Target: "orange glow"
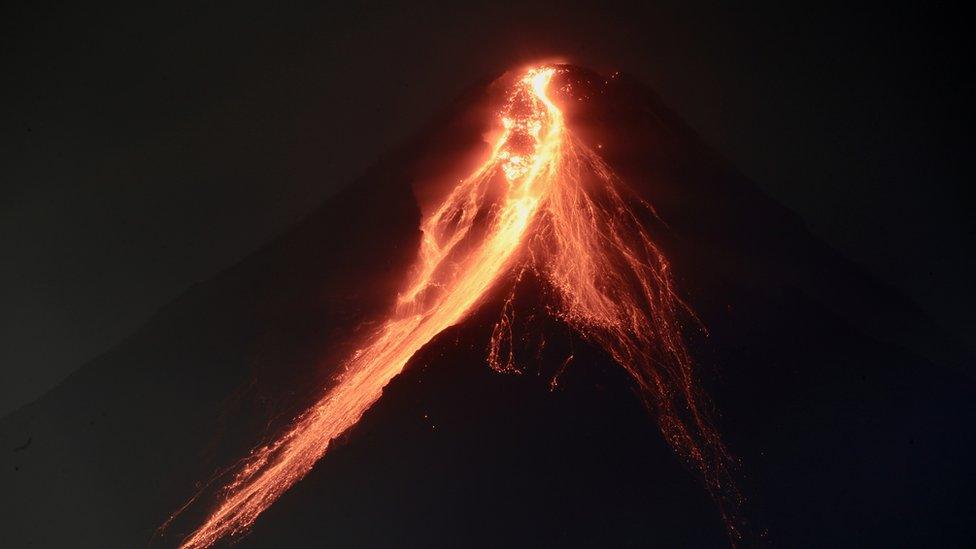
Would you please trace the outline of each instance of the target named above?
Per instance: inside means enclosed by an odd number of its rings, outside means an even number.
[[[725,478],[723,446],[700,412],[689,359],[676,317],[681,304],[674,294],[667,263],[644,228],[650,207],[638,198],[621,194],[619,182],[596,153],[572,137],[566,128],[562,112],[550,98],[547,90],[557,68],[542,67],[529,70],[514,85],[501,115],[502,131],[486,161],[454,188],[422,222],[422,239],[415,264],[397,299],[396,308],[364,346],[345,362],[341,378],[276,441],[254,450],[224,490],[217,508],[181,545],[186,548],[208,547],[223,537],[243,534],[262,512],[305,475],[328,450],[331,441],[356,424],[415,353],[445,329],[461,321],[505,275],[515,273],[514,284],[530,269],[547,282],[556,297],[552,312],[588,340],[602,348],[634,377],[669,443],[702,472],[710,486],[719,489]],[[499,371],[517,370],[511,343],[513,314],[510,296],[489,342],[488,363]]]
[[[332,440],[353,426],[381,395],[383,387],[400,372],[412,356],[440,332],[459,321],[482,297],[510,261],[555,179],[564,129],[562,115],[545,93],[555,69],[544,68],[529,71],[516,85],[503,118],[504,130],[487,161],[455,188],[436,211],[422,222],[423,239],[412,279],[401,294],[394,314],[386,321],[366,348],[358,350],[346,364],[338,383],[294,422],[293,426],[276,441],[255,450],[224,491],[225,498],[207,520],[181,544],[186,548],[208,547],[225,536],[242,533],[269,506],[311,469],[327,450]],[[484,206],[489,186],[495,184],[498,169],[505,174],[505,188],[480,246],[458,246],[475,228],[475,215]]]

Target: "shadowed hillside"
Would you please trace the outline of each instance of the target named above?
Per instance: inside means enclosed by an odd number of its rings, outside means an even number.
[[[976,541],[968,464],[975,460],[972,356],[892,290],[877,283],[808,233],[799,219],[771,200],[706,146],[643,86],[623,75],[601,76],[574,67],[570,75],[578,102],[565,108],[570,124],[657,212],[665,224],[654,236],[671,263],[678,288],[702,324],[687,320],[687,337],[714,407],[718,428],[738,460],[749,544],[766,541],[778,546],[967,545]],[[479,84],[413,139],[285,235],[212,280],[193,287],[118,347],[86,365],[48,395],[0,421],[2,482],[0,546],[130,547],[148,545],[156,528],[209,478],[299,412],[334,373],[335,364],[352,351],[352,340],[389,306],[418,246],[420,212],[412,190],[417,182],[447,178],[460,160],[478,152],[488,116],[486,86]],[[306,546],[359,547],[717,546],[728,543],[717,509],[693,472],[671,453],[624,373],[546,312],[544,293],[527,291],[516,305],[526,314],[516,352],[523,374],[498,374],[484,365],[487,343],[501,300],[493,294],[466,320],[436,337],[386,389],[380,402],[309,474],[258,520],[244,547]],[[155,545],[173,546],[205,509],[193,508]]]

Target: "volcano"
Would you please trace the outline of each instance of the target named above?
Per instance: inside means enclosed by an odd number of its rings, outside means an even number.
[[[425,129],[282,237],[207,283],[194,287],[115,349],[85,366],[49,394],[3,420],[5,546],[208,546],[212,545],[371,547],[713,545],[768,543],[775,545],[960,544],[976,539],[969,517],[974,454],[971,355],[898,294],[861,272],[807,232],[801,223],[710,150],[647,89],[629,77],[561,65],[513,72],[473,87]]]

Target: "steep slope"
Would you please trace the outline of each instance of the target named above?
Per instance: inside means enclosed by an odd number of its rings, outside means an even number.
[[[720,431],[742,464],[739,473],[751,535],[785,546],[940,543],[959,546],[976,538],[970,523],[973,481],[965,469],[976,453],[972,432],[974,384],[965,372],[971,357],[903,300],[813,238],[799,221],[711,152],[646,89],[624,76],[600,76],[574,67],[571,74],[579,104],[565,109],[572,125],[639,194],[652,203],[668,227],[655,233],[686,299],[709,334],[687,324],[692,350],[715,404]],[[336,358],[349,353],[348,336],[388,306],[418,246],[420,214],[410,184],[453,173],[443,158],[465,162],[481,144],[489,101],[479,85],[421,134],[285,236],[218,277],[192,289],[117,348],[87,365],[54,391],[0,422],[3,447],[0,545],[11,546],[138,547],[204,481],[304,407],[315,388],[330,379]],[[696,476],[672,455],[623,374],[607,358],[548,316],[539,292],[525,291],[516,306],[527,314],[516,355],[525,370],[521,375],[496,374],[485,365],[487,343],[503,297],[493,295],[476,313],[426,346],[387,388],[380,402],[308,476],[259,520],[244,546],[523,546],[716,545],[725,543],[724,527]],[[168,547],[201,515],[195,509],[159,545]]]

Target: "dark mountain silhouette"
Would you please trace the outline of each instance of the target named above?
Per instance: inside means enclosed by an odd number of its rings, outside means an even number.
[[[770,199],[708,148],[645,87],[624,75],[604,76],[572,68],[581,104],[565,108],[572,127],[598,149],[620,176],[653,204],[669,229],[658,232],[659,244],[671,261],[679,289],[708,333],[689,322],[687,334],[725,440],[738,459],[748,543],[793,546],[967,546],[975,541],[972,464],[975,460],[972,356],[893,290],[877,282],[808,233],[798,218]],[[478,149],[488,116],[487,84],[478,84],[422,132],[282,237],[212,280],[193,287],[116,348],[83,367],[49,394],[0,421],[1,546],[137,547],[149,544],[157,527],[203,483],[301,410],[350,349],[349,340],[388,307],[417,248],[420,213],[412,184],[450,173],[445,159],[465,158]],[[517,309],[531,312],[518,347],[524,374],[498,374],[485,365],[486,344],[500,305],[499,295],[488,298],[469,318],[432,340],[385,390],[383,398],[307,476],[259,519],[243,547],[513,547],[720,546],[729,544],[718,511],[694,473],[670,451],[621,369],[543,312],[540,292],[521,292]],[[193,505],[154,546],[173,546],[207,507]]]

